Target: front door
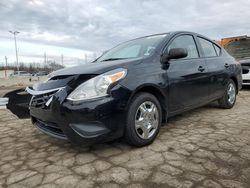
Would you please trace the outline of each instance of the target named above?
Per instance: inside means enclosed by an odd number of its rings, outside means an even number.
[[[208,70],[204,59],[201,59],[194,39],[192,35],[180,35],[173,39],[169,46],[167,48],[168,51],[173,48],[186,48],[188,52],[188,56],[185,58],[174,60],[169,60],[169,66],[167,70],[169,83],[169,109],[170,113],[174,113],[180,111],[197,106],[207,101],[209,96],[207,83],[208,85],[208,81],[209,83]]]

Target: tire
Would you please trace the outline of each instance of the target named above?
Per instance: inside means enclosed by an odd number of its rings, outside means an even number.
[[[224,92],[224,93],[223,97],[218,100],[219,106],[222,108],[227,109],[231,109],[234,105],[236,101],[237,91],[237,89],[235,83],[231,78],[228,83]],[[230,100],[230,96],[229,91],[231,86],[231,94],[234,95],[234,99]]]
[[[159,132],[162,120],[162,113],[161,106],[159,102],[155,96],[149,93],[141,92],[137,94],[136,94],[132,100],[128,108],[127,115],[125,131],[125,138],[127,142],[131,145],[138,147],[140,147],[151,144],[155,139]]]

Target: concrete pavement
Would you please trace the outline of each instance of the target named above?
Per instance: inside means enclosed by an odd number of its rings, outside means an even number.
[[[110,188],[115,187],[181,187],[185,188],[194,187],[208,187],[215,188],[226,187],[233,188],[250,187],[250,89],[241,91],[238,97],[236,105],[233,109],[229,110],[220,109],[215,105],[211,105],[188,112],[170,119],[167,125],[162,127],[156,140],[152,145],[141,148],[133,148],[121,141],[117,141],[100,145],[84,148],[73,146],[67,142],[54,139],[45,135],[32,126],[30,120],[19,120],[7,110],[0,110],[0,187],[85,187],[106,187]]]

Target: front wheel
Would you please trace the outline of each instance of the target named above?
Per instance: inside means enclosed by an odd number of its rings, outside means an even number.
[[[142,92],[143,93],[138,93],[132,100],[128,109],[127,115],[127,119],[125,131],[125,137],[128,143],[135,146],[139,147],[147,145],[153,142],[157,135],[159,131],[161,124],[162,116],[162,112],[161,107],[159,102],[155,96],[151,94]]]
[[[220,107],[227,109],[229,109],[233,107],[236,101],[236,86],[233,80],[231,79],[230,79],[227,85],[226,89],[222,98],[218,100]]]

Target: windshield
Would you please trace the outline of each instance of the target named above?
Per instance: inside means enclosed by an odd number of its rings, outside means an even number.
[[[153,54],[157,46],[167,34],[161,34],[163,35],[158,35],[141,38],[126,42],[115,47],[110,50],[104,54],[97,60],[98,62],[111,60],[115,60],[133,58],[137,58],[147,56],[149,56]]]

